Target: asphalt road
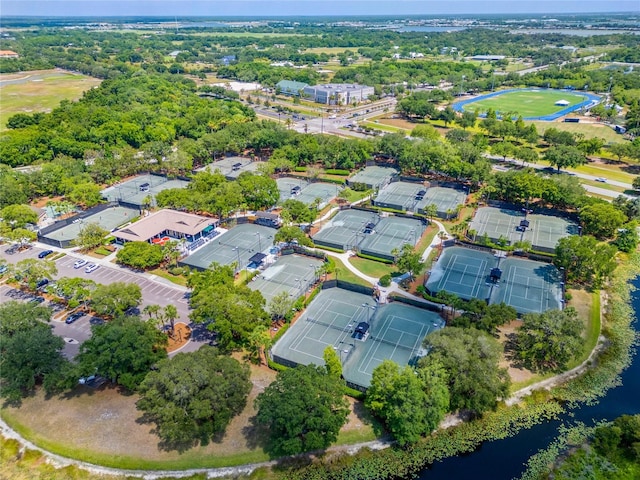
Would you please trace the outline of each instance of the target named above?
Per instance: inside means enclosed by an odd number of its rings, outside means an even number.
[[[140,286],[143,300],[139,307],[141,311],[146,305],[155,304],[163,306],[170,304],[175,305],[178,311],[179,318],[176,322],[190,324],[189,318],[188,291],[184,287],[168,285],[149,278],[145,275],[115,266],[110,266],[103,262],[99,268],[91,273],[86,273],[84,268],[74,269],[73,264],[79,258],[83,258],[91,262],[98,262],[92,257],[82,255],[76,252],[64,252],[68,254],[55,261],[58,271],[56,278],[69,277],[77,277],[88,278],[102,284],[110,284],[116,282],[136,283]],[[78,353],[80,344],[91,336],[91,324],[101,320],[86,316],[69,325],[65,323],[66,313],[59,312],[54,314],[52,322],[55,333],[65,339],[66,344],[64,352],[70,359]],[[38,254],[46,248],[35,247],[12,255],[5,254],[7,246],[1,246],[0,257],[6,259],[8,263],[15,263],[26,258],[38,258]],[[194,351],[209,340],[207,333],[204,329],[195,326],[191,341],[179,351]],[[7,294],[12,288],[5,285],[0,285],[0,303],[11,300],[28,301],[31,297],[19,298],[13,298]],[[50,305],[47,301],[44,305]]]

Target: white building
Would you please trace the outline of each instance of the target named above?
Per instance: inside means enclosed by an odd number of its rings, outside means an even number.
[[[330,105],[348,105],[354,102],[360,102],[366,100],[374,94],[374,88],[369,86],[353,84],[324,84],[304,87],[303,92],[305,96],[312,98],[315,102]]]

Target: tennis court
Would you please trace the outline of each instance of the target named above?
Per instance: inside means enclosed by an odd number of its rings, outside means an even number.
[[[314,242],[319,246],[325,246],[342,250],[348,250],[357,245],[358,241],[362,238],[365,227],[369,224],[377,225],[380,220],[380,216],[373,212],[354,209],[350,209],[340,211],[330,220],[312,237]]]
[[[413,246],[417,244],[425,230],[426,226],[421,219],[408,218],[396,216],[389,216],[381,218],[374,228],[373,233],[369,234],[364,233],[357,237],[361,240],[358,244],[359,248],[362,253],[393,260],[394,256],[391,252],[395,249],[401,250],[402,245],[407,243]]]
[[[530,221],[530,227],[526,229],[523,236],[523,240],[530,241],[534,249],[541,251],[554,252],[558,241],[562,238],[579,233],[577,224],[562,217],[558,217],[549,215],[533,214],[529,214],[526,219]]]
[[[348,383],[357,387],[366,388],[370,385],[372,372],[383,360],[390,359],[402,366],[413,362],[427,353],[422,347],[422,341],[427,334],[444,326],[444,322],[438,314],[415,307],[399,303],[394,303],[378,306],[371,296],[337,288],[332,288],[320,292],[300,319],[293,324],[272,349],[273,360],[285,364],[324,364],[323,351],[329,345],[339,354],[343,367],[343,374]]]
[[[223,265],[227,265],[237,262],[240,269],[244,269],[249,264],[249,260],[253,255],[268,250],[273,244],[274,229],[253,224],[242,224],[216,237],[211,241],[180,262],[181,265],[186,265],[201,270],[208,269],[213,262]]]
[[[300,201],[307,205],[312,205],[317,199],[321,199],[317,207],[319,210],[325,207],[331,200],[335,198],[339,192],[339,185],[320,182],[315,182],[307,185],[295,199]]]
[[[227,157],[221,160],[219,160],[200,168],[196,171],[207,171],[211,173],[218,172],[223,175],[229,180],[235,180],[242,172],[255,172],[259,169],[260,162],[253,162],[250,158],[233,156],[234,157]]]
[[[185,180],[173,179],[169,180],[164,176],[147,174],[135,177],[102,190],[101,195],[109,201],[117,201],[125,203],[133,207],[141,207],[146,203],[145,199],[149,197],[152,199],[152,206],[155,205],[155,195],[164,190],[175,188],[184,188],[190,183]]]
[[[297,199],[298,196],[307,185],[308,181],[304,179],[289,177],[276,178],[276,182],[280,193],[280,202],[283,202],[288,199]]]
[[[552,309],[562,309],[562,279],[561,274],[553,265],[522,259],[510,257],[502,260],[500,266],[502,273],[501,281],[494,288],[491,296],[490,303],[499,303],[503,302],[514,307],[520,314],[529,313],[540,313]]]
[[[490,271],[497,264],[497,260],[491,253],[453,246],[445,249],[439,259],[430,272],[426,287],[428,291],[434,294],[442,290],[456,295],[467,300],[473,298],[488,299],[490,291],[489,279]]]
[[[255,277],[248,285],[252,290],[260,291],[266,300],[268,305],[273,298],[283,292],[287,292],[293,301],[299,297],[316,282],[318,269],[322,266],[323,261],[315,258],[297,255],[282,255],[274,264],[270,266],[259,275]]]
[[[564,218],[550,215],[532,214],[527,215],[526,219],[530,224],[524,231],[519,227],[520,223],[525,217],[522,211],[491,207],[481,207],[477,211],[469,226],[469,230],[475,230],[477,238],[487,234],[490,240],[495,242],[502,238],[506,238],[511,244],[518,241],[529,241],[535,250],[553,252],[559,239],[578,233],[578,226],[573,222]]]
[[[135,218],[139,215],[139,211],[136,209],[118,206],[114,206],[84,217],[80,214],[74,221],[59,229],[49,232],[42,236],[46,243],[57,245],[64,247],[70,246],[71,242],[77,238],[82,228],[86,227],[89,223],[96,223],[102,228],[110,232],[111,231]],[[46,242],[46,238],[52,241]]]
[[[372,189],[375,188],[382,188],[391,181],[391,179],[397,176],[399,172],[395,168],[374,166],[368,166],[361,170],[347,180],[347,185],[352,185],[356,183],[363,184]]]
[[[452,188],[440,187],[432,187],[427,189],[423,199],[417,201],[414,211],[423,214],[426,206],[433,204],[435,204],[437,208],[436,215],[441,218],[446,218],[450,215],[452,211],[455,212],[458,205],[464,205],[467,197],[466,191]]]
[[[373,205],[385,208],[390,208],[403,211],[412,211],[418,202],[417,197],[420,192],[424,194],[426,187],[419,183],[414,183],[400,181],[394,182],[387,185],[379,191],[373,203]]]

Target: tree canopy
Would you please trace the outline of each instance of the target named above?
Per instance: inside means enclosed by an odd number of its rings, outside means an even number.
[[[279,372],[275,381],[259,394],[256,400],[256,407],[258,411],[256,418],[259,423],[268,427],[270,436],[269,447],[275,455],[290,455],[307,451],[326,448],[337,439],[338,432],[347,420],[348,410],[347,402],[343,397],[344,381],[326,372],[325,368],[312,365],[300,366]]]
[[[94,311],[100,315],[115,317],[121,315],[129,308],[139,305],[142,300],[142,296],[140,286],[133,283],[116,282],[106,285],[98,284],[91,296],[91,305]]]
[[[475,329],[463,329],[455,327],[450,327],[429,334],[425,339],[424,343],[425,347],[430,348],[430,353],[419,361],[419,368],[430,366],[434,363],[440,363],[447,375],[450,398],[450,411],[467,410],[476,415],[481,415],[485,411],[495,409],[499,398],[504,398],[508,392],[509,384],[509,378],[506,369],[497,366],[500,359],[501,348],[497,341],[485,333]]]
[[[384,360],[379,366],[374,369],[370,386],[367,391],[365,404],[374,414],[382,419],[389,430],[401,446],[416,442],[421,437],[433,431],[444,417],[449,408],[449,393],[447,387],[447,378],[444,369],[436,362],[424,366],[416,371],[409,366],[401,367],[390,360]]]
[[[168,355],[165,349],[167,337],[163,334],[152,324],[140,321],[137,317],[123,316],[103,324],[93,325],[92,330],[92,336],[81,345],[80,352],[76,358],[80,375],[84,376],[98,373],[112,382],[121,385],[130,390],[136,390],[151,368]]]
[[[157,266],[164,260],[164,254],[161,246],[157,245],[153,245],[145,241],[128,242],[117,252],[116,257],[119,263],[138,269],[145,269]]]
[[[515,356],[522,361],[526,367],[535,371],[560,371],[566,368],[568,362],[582,352],[583,346],[582,334],[584,330],[584,322],[578,318],[576,310],[570,306],[563,310],[551,310],[537,314],[524,314],[522,323],[517,332],[514,344]]]
[[[615,258],[617,251],[616,246],[600,243],[593,237],[589,235],[573,235],[559,240],[556,246],[554,264],[559,268],[564,269],[567,283],[581,284],[598,286],[612,273],[616,265]]]
[[[156,432],[165,445],[181,449],[194,446],[198,443],[204,445],[224,432],[232,418],[243,410],[252,385],[249,379],[249,367],[230,357],[219,355],[216,349],[205,346],[194,353],[178,353],[173,359],[164,359],[158,362],[157,368],[148,373],[140,385],[139,392],[141,397],[137,404],[137,408],[145,413],[145,418],[157,424]]]

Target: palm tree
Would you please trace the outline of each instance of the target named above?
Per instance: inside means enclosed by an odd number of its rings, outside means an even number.
[[[175,330],[175,320],[179,317],[177,309],[174,304],[165,305],[163,314],[164,320],[168,322],[170,327],[169,335],[173,338]]]
[[[430,204],[424,207],[424,209],[425,214],[428,218],[430,223],[433,223],[433,219],[437,214],[437,205],[435,204]]]

